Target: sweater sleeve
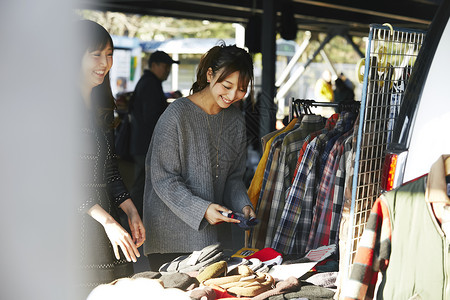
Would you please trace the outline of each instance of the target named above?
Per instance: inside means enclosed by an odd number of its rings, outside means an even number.
[[[246,136],[245,129],[242,125],[244,124],[244,120],[240,120],[235,123],[237,135],[233,135],[233,139],[237,139],[238,143],[235,150],[237,154],[237,158],[233,162],[228,176],[225,184],[225,188],[224,203],[233,210],[238,212],[242,212],[242,210],[245,206],[250,205],[253,209],[253,206],[249,198],[243,179],[246,166]]]
[[[349,278],[344,284],[344,289],[343,294],[346,299],[373,299],[379,271],[385,271],[388,265],[391,251],[391,229],[389,212],[386,204],[382,196],[376,200],[373,206],[366,226],[360,240]]]
[[[193,194],[186,179],[182,175],[184,165],[180,153],[185,150],[182,143],[181,130],[180,125],[177,120],[176,116],[170,108],[161,116],[160,120],[157,124],[151,142],[146,159],[146,173],[150,175],[151,185],[159,199],[167,205],[174,214],[195,230],[199,230],[205,223],[202,224],[206,210],[211,203]]]

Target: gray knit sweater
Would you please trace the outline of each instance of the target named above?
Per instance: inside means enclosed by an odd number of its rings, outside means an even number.
[[[179,98],[168,107],[157,123],[146,158],[146,179],[144,195],[144,222],[147,236],[144,246],[144,254],[180,252],[188,253],[220,241],[225,249],[231,246],[231,227],[236,225],[225,223],[212,226],[203,217],[210,203],[217,203],[235,211],[242,212],[243,207],[251,204],[242,178],[245,171],[246,143],[245,121],[240,111],[233,105],[215,115],[209,115],[187,98]],[[217,148],[219,152],[219,168],[216,168],[217,160]]]

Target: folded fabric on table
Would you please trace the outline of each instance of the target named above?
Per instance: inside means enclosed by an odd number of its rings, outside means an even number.
[[[223,251],[221,248],[220,242],[212,245],[207,246],[199,251],[195,251],[189,255],[180,256],[170,262],[164,264],[160,267],[159,272],[162,273],[167,273],[182,272],[186,273],[200,270],[202,268],[219,261],[223,259]]]
[[[288,292],[297,291],[300,287],[300,283],[298,279],[294,277],[289,277],[289,278],[283,281],[279,281],[276,285],[274,289],[271,289],[260,294],[253,298],[253,300],[263,300],[268,298],[271,296],[283,294]]]
[[[185,273],[169,273],[163,275],[158,279],[162,281],[165,288],[177,288],[183,290],[189,290],[199,286],[199,283],[195,277],[192,277]]]
[[[219,286],[224,289],[229,293],[236,295],[240,297],[253,297],[273,288],[275,283],[274,279],[269,274],[265,273],[254,273],[247,265],[243,265],[238,267],[239,271],[239,275],[228,276],[217,278],[209,279],[203,282],[202,281],[202,285],[209,286]]]
[[[230,272],[234,271],[241,265],[248,265],[249,263],[249,261],[247,259],[239,257],[234,257],[232,256],[226,260],[227,264],[227,273],[230,275],[236,275],[237,273],[230,274]]]
[[[121,278],[109,284],[102,284],[93,289],[86,299],[89,300],[102,300],[106,299],[111,300],[134,299],[148,299],[150,294],[152,299],[167,299],[188,300],[192,300],[186,292],[176,288],[165,288],[161,280],[157,279],[150,279],[141,277],[136,279],[126,278]]]
[[[313,275],[307,279],[305,281],[315,285],[318,286],[329,288],[336,288],[336,281],[339,273],[337,272],[327,272],[323,273],[318,273]]]
[[[217,295],[213,288],[208,286],[202,286],[204,287],[199,287],[192,290],[188,292],[189,297],[190,296],[192,300],[215,300],[217,299]]]
[[[226,261],[219,261],[208,266],[196,276],[198,282],[202,282],[209,279],[213,278],[222,277],[227,275],[227,265]]]
[[[214,285],[221,286],[222,284],[226,284],[232,282],[236,282],[240,280],[249,276],[254,275],[254,272],[246,265],[242,265],[237,268],[236,274],[237,272],[237,275],[232,275],[215,278],[211,278],[207,280],[200,282],[203,285],[207,286]]]
[[[299,290],[269,297],[268,300],[280,300],[293,299],[304,298],[318,300],[322,299],[325,300],[333,300],[335,292],[327,288],[311,285],[309,283],[301,281],[301,285]]]
[[[141,278],[153,279],[157,279],[161,277],[161,273],[152,271],[143,271],[145,272],[140,272],[133,275],[132,278],[132,279]]]

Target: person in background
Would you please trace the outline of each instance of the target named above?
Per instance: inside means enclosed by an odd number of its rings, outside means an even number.
[[[156,124],[159,118],[168,106],[167,99],[162,87],[162,82],[168,78],[173,63],[179,64],[179,61],[175,61],[166,53],[162,51],[157,51],[152,53],[149,59],[148,64],[149,69],[145,70],[143,75],[138,82],[135,89],[129,105],[129,110],[131,117],[130,153],[134,163],[134,181],[131,190],[131,195],[136,204],[139,213],[142,218],[142,206],[145,177],[145,157]]]
[[[315,85],[315,100],[321,102],[333,102],[334,98],[332,80],[332,75],[329,70],[325,70],[317,81]],[[326,118],[330,117],[336,111],[331,107],[317,107],[314,111]]]
[[[215,243],[220,242],[224,249],[232,249],[231,223],[239,223],[239,221],[225,216],[220,212],[228,213],[232,211],[241,213],[247,218],[256,216],[245,187],[243,180],[246,164],[246,131],[244,118],[240,110],[232,104],[243,99],[249,89],[252,96],[253,84],[253,62],[248,52],[235,46],[220,45],[212,48],[202,57],[198,66],[196,82],[192,86],[190,96],[176,99],[161,116],[155,128],[146,159],[146,171],[148,175],[145,182],[144,201],[144,224],[150,233],[144,247],[144,254],[148,257],[151,271],[157,271],[162,264],[170,261],[180,255],[190,253]]]
[[[353,89],[353,88],[349,87],[353,85],[352,84],[341,72],[341,74],[335,81],[335,87],[333,92],[334,94],[334,102],[339,103],[351,101],[353,101],[355,96]]]
[[[78,90],[82,112],[81,133],[82,144],[81,155],[82,175],[80,179],[83,195],[78,206],[80,226],[80,234],[78,244],[81,248],[79,252],[80,283],[81,293],[85,295],[97,285],[110,282],[118,278],[133,275],[133,266],[128,262],[135,261],[139,253],[137,248],[141,246],[145,239],[145,230],[140,217],[123,183],[117,167],[114,151],[113,116],[114,103],[109,80],[109,72],[113,62],[113,42],[108,32],[101,26],[93,21],[81,20],[77,22],[80,68]],[[131,235],[116,221],[119,207],[126,213],[131,231]]]

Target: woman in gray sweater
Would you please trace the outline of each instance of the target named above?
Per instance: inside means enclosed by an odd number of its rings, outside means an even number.
[[[199,250],[209,245],[220,242],[224,249],[232,249],[231,223],[240,222],[224,216],[220,212],[242,212],[246,218],[256,216],[243,182],[246,158],[246,133],[244,119],[240,110],[232,104],[243,99],[249,86],[251,96],[253,88],[253,64],[251,56],[244,50],[233,45],[229,46],[222,45],[213,47],[202,57],[197,70],[197,81],[192,85],[190,96],[180,98],[173,102],[160,117],[154,131],[146,159],[146,180],[144,196],[144,224],[147,234],[144,250],[149,259],[151,271],[157,271],[161,264],[172,260],[177,256]]]

